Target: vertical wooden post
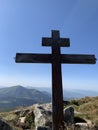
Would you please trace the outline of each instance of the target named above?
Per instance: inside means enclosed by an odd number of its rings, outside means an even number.
[[[59,32],[57,31],[58,32],[53,33],[55,32],[52,32],[52,36],[54,40],[52,46],[52,99],[53,115],[53,130],[60,130],[60,129],[63,125],[63,97],[62,84],[62,80],[61,65],[61,59],[60,52],[60,48],[57,41],[59,37]]]

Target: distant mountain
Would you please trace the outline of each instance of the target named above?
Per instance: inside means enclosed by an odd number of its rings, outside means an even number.
[[[28,106],[32,105],[36,103],[44,103],[51,102],[51,98],[52,92],[51,88],[46,88],[42,87],[36,88],[38,87],[31,88],[33,87],[26,87],[28,88],[19,85],[17,86],[16,86],[0,88],[0,109],[2,109],[7,108],[5,109],[14,108],[20,106]],[[71,89],[67,89],[65,90],[64,88],[63,93],[63,99],[66,100],[77,99],[87,96],[98,96],[98,92],[97,91],[83,90],[73,89],[69,90]]]
[[[50,95],[46,92],[42,92],[38,90],[34,89],[28,89],[22,86],[18,85],[19,86],[15,86],[4,88],[0,88],[0,109],[3,108],[14,108],[20,106],[27,106],[37,103],[46,103],[51,101],[51,99]]]
[[[63,94],[64,100],[70,100],[74,98],[75,99],[77,99],[88,96],[98,96],[98,91],[87,90],[75,89],[63,89]],[[51,94],[52,94],[52,92],[51,88],[45,88],[43,87],[39,88],[41,87],[37,88],[36,86],[36,89],[41,91],[45,91]]]
[[[98,96],[98,91],[87,90],[83,90],[79,89],[81,90],[77,89],[74,89],[70,90],[64,90],[64,97],[66,100],[66,97],[69,98],[73,99],[71,98],[77,99],[89,96],[89,97],[93,97]]]

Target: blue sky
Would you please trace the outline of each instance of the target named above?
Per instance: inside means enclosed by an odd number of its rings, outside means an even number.
[[[21,84],[19,85],[38,87],[51,87],[52,83],[51,82],[52,77],[51,76],[51,64],[21,64],[15,63],[14,58],[17,52],[32,53],[51,53],[51,47],[42,47],[42,37],[51,37],[51,30],[60,30],[61,37],[66,37],[70,38],[70,48],[63,47],[61,50],[63,54],[95,54],[98,58],[98,0],[0,0],[0,86],[11,86]],[[98,64],[94,65],[70,65],[66,64],[62,65],[62,71],[63,87],[71,89],[85,89],[98,90]]]

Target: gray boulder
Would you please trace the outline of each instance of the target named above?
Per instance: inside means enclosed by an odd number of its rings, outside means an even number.
[[[71,125],[74,124],[74,108],[72,107],[68,107],[63,110],[64,118],[64,123],[65,121],[67,125]]]
[[[1,118],[0,119],[0,130],[13,130],[13,129],[6,121]]]
[[[29,109],[26,109],[22,110],[16,110],[14,113],[19,116],[22,117],[26,116],[26,114],[27,114],[31,111]]]
[[[35,125],[37,130],[42,130],[43,127],[43,130],[47,130],[45,129],[50,130],[48,129],[52,128],[52,114],[51,109],[52,111],[51,104],[46,104],[40,105],[36,104],[34,109],[35,121]]]

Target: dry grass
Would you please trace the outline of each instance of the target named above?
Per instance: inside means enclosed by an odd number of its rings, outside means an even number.
[[[89,120],[96,125],[97,129],[95,130],[98,130],[98,97],[84,97],[86,98],[82,98],[78,100],[71,100],[69,105],[73,107],[77,113],[74,115],[80,117],[84,119]],[[1,117],[10,123],[11,125],[12,126],[14,127],[14,130],[21,130],[21,128],[20,128],[13,126],[13,122],[15,120],[18,118],[14,113],[14,111],[10,111],[12,112],[2,112],[0,113],[0,117]],[[70,127],[65,130],[74,130],[73,126],[71,127],[70,125]],[[65,105],[64,107],[66,107]],[[31,107],[30,109],[32,109]]]
[[[76,116],[80,117],[84,119],[89,120],[93,123],[97,125],[95,126],[98,126],[98,97],[84,97],[86,98],[82,98],[78,100],[73,100],[69,103],[74,107],[75,111],[77,111]]]

